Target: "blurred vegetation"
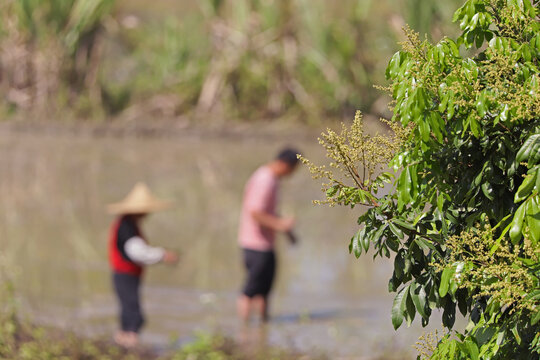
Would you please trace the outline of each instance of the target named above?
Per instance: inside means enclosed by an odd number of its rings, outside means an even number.
[[[50,1],[30,0],[6,1],[0,6],[0,46],[2,50],[0,57],[0,91],[4,105],[10,110],[21,109],[32,109],[40,111],[53,107],[85,107],[89,110],[100,108],[100,97],[98,82],[103,29],[102,24],[104,17],[110,13],[115,0],[54,0]]]
[[[7,114],[23,111],[45,111],[52,116],[84,118],[100,118],[117,115],[127,118],[170,117],[186,114],[211,121],[230,119],[253,119],[282,117],[299,118],[310,122],[329,117],[341,117],[357,108],[377,114],[385,113],[387,100],[372,85],[383,84],[386,61],[397,48],[397,42],[403,40],[402,26],[407,23],[436,41],[444,34],[454,34],[458,29],[446,28],[453,10],[460,1],[413,0],[342,0],[338,2],[311,0],[205,0],[193,4],[185,1],[158,1],[150,7],[146,2],[119,0],[6,0],[0,7],[0,108]]]

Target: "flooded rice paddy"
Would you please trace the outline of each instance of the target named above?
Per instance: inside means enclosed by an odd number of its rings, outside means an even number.
[[[142,339],[148,345],[161,349],[189,342],[198,331],[209,332],[217,331],[242,342],[267,344],[312,353],[326,353],[332,358],[363,359],[413,359],[415,352],[411,347],[424,330],[418,324],[393,332],[390,315],[393,295],[387,293],[387,282],[391,274],[391,260],[362,257],[358,260],[348,253],[348,241],[356,229],[356,218],[362,209],[330,208],[312,205],[311,200],[321,197],[320,187],[304,167],[281,185],[281,213],[296,215],[300,244],[294,248],[280,238],[278,277],[271,304],[273,319],[268,326],[242,328],[235,318],[235,300],[243,278],[240,254],[236,241],[238,218],[243,186],[252,171],[271,158],[281,146],[292,143],[275,136],[229,137],[125,138],[27,134],[7,132],[0,134],[0,241],[2,271],[15,279],[22,314],[34,321],[60,326],[93,335],[110,335],[116,328],[116,302],[112,295],[107,257],[108,226],[113,219],[104,212],[105,204],[121,199],[137,180],[145,181],[160,196],[177,202],[173,210],[153,215],[146,221],[145,230],[150,242],[178,250],[182,253],[180,263],[172,268],[160,265],[147,269],[143,294],[147,323]],[[322,161],[324,154],[314,138],[293,143],[311,159]],[[435,317],[431,320],[437,325],[441,321]]]

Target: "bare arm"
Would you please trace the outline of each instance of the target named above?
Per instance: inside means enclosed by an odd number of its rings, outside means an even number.
[[[294,223],[294,218],[282,218],[272,214],[261,211],[252,211],[251,214],[255,221],[260,224],[260,225],[276,231],[287,232],[293,229]]]

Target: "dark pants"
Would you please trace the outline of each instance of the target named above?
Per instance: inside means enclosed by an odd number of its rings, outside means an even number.
[[[122,331],[138,332],[144,323],[144,319],[141,311],[140,302],[139,289],[141,280],[140,276],[115,272],[113,275],[113,281],[114,289],[118,299],[121,312],[120,313],[120,321]]]
[[[258,251],[247,249],[243,249],[244,262],[247,272],[247,278],[242,291],[243,294],[250,298],[259,295],[265,297],[267,297],[272,288],[276,267],[276,259],[274,251]]]

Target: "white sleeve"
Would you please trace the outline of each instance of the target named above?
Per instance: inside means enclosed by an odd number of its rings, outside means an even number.
[[[129,258],[136,263],[143,265],[151,265],[160,262],[163,258],[165,251],[163,248],[149,246],[141,237],[136,236],[132,237],[126,241],[124,249]]]

